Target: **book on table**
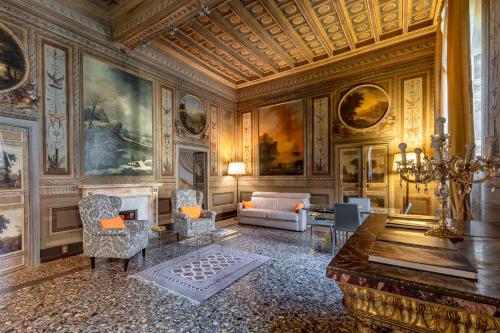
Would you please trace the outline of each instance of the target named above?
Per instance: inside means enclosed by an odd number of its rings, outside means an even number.
[[[386,222],[387,227],[399,228],[421,230],[427,230],[434,226],[437,222],[437,218],[433,216],[419,215],[390,214]]]
[[[450,240],[436,237],[425,236],[421,233],[408,231],[406,232],[397,231],[385,231],[378,234],[377,239],[373,244],[369,254],[369,261],[379,263],[420,270],[477,280],[477,272],[466,257],[459,252]]]

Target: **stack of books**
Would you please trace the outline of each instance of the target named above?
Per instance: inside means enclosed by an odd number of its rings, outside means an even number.
[[[399,228],[407,229],[424,230],[428,230],[437,223],[437,218],[433,216],[417,215],[394,214],[390,214],[388,218],[386,223],[386,227]]]
[[[388,229],[379,233],[369,253],[369,261],[379,263],[420,270],[477,280],[477,272],[466,257],[462,254],[449,239],[427,236],[425,236],[422,232],[399,229]]]

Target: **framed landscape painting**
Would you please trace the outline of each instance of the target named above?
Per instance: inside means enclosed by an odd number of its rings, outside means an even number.
[[[18,209],[12,209],[0,210],[0,257],[6,255],[17,252],[23,250],[23,241],[24,219],[24,211],[23,207]]]
[[[2,140],[0,147],[1,156],[0,157],[0,191],[9,191],[22,189],[24,185],[22,181],[24,172],[23,167],[24,163],[23,158],[23,146],[9,143],[6,143]]]
[[[84,130],[84,172],[86,176],[143,176],[152,175],[153,125],[152,82],[88,55],[83,55],[83,98]]]
[[[200,99],[195,96],[191,95],[187,95],[181,98],[179,105],[179,120],[182,126],[189,134],[194,135],[199,135],[203,133],[206,127],[207,123],[207,113],[203,103]]]
[[[259,151],[259,175],[264,176],[291,175],[304,175],[304,113],[302,100],[295,100],[290,102],[259,108],[258,115]]]
[[[367,84],[353,88],[344,95],[340,102],[338,112],[339,118],[344,125],[355,130],[363,130],[368,129],[378,124],[385,116],[389,109],[389,98],[386,92],[381,87],[374,85]]]

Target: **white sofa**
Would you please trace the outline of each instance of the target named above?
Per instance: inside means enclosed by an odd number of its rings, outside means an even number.
[[[239,223],[260,226],[276,228],[297,231],[305,231],[307,227],[307,212],[301,208],[297,214],[293,210],[298,202],[303,202],[305,209],[310,207],[310,193],[292,193],[270,192],[253,192],[251,200],[256,208],[244,209],[242,203],[238,204],[238,213]]]

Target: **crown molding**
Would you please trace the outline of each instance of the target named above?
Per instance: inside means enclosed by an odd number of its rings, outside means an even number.
[[[238,104],[244,102],[267,95],[285,93],[298,89],[304,89],[308,86],[318,85],[333,78],[337,78],[346,74],[352,74],[390,65],[424,57],[434,56],[435,48],[435,33],[431,32],[426,35],[409,40],[403,41],[397,44],[391,44],[382,48],[375,49],[336,61],[336,62],[317,67],[306,72],[301,72],[258,84],[242,88],[238,86],[237,93]]]
[[[152,74],[190,88],[194,86],[217,94],[233,103],[235,102],[235,87],[225,84],[211,75],[207,75],[180,61],[150,47],[142,46],[135,50],[127,50],[111,40],[104,27],[96,21],[89,18],[84,15],[59,4],[56,0],[27,0],[21,6],[18,1],[6,0],[0,3],[0,18],[9,21],[18,20],[18,23],[38,29],[44,34],[53,34],[77,45],[81,48],[95,51],[121,61],[127,62],[136,67],[141,68],[145,64],[149,65],[147,71]],[[165,78],[165,72],[173,76],[170,78]]]

